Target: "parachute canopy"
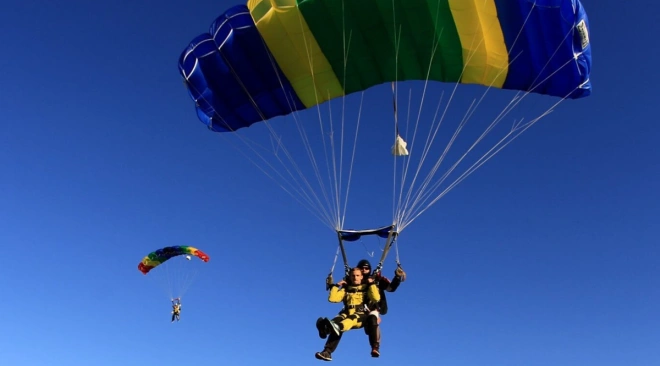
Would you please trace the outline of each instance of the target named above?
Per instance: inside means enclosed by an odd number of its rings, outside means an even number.
[[[315,106],[328,100],[364,90],[383,83],[407,80],[430,80],[449,83],[474,84],[572,99],[587,97],[591,91],[590,81],[591,55],[588,18],[579,0],[363,0],[357,1],[323,0],[248,0],[247,4],[232,7],[214,21],[208,32],[195,37],[179,58],[179,68],[191,97],[195,101],[198,117],[214,132],[234,131],[254,123]]]
[[[138,265],[138,269],[145,275],[154,268],[165,262],[171,258],[182,255],[187,255],[196,256],[206,263],[210,260],[209,256],[200,250],[191,246],[169,246],[157,250],[144,257]]]

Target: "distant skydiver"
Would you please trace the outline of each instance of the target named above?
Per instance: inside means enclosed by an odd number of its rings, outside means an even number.
[[[172,315],[171,322],[178,321],[180,320],[181,305],[179,297],[174,299],[172,299]]]

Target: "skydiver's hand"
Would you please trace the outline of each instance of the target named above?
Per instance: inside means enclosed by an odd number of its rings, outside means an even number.
[[[347,284],[348,283],[344,280],[342,280],[340,281],[336,284],[338,287],[341,287]]]
[[[406,274],[404,270],[399,266],[395,269],[395,277],[396,277],[402,282],[404,282],[406,279]]]
[[[374,278],[370,277],[369,276],[367,280],[369,284],[374,283]]]

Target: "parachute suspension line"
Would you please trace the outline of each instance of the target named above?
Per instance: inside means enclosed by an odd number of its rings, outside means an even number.
[[[330,208],[330,204],[325,187],[318,168],[318,164],[312,152],[311,146],[309,143],[309,139],[297,116],[297,111],[294,111],[293,115],[300,135],[313,168],[327,204]],[[326,209],[322,207],[326,215],[330,228],[334,228],[332,216]],[[275,62],[269,53],[268,55],[274,70],[277,69]],[[319,206],[322,206],[317,195],[315,195],[313,190],[308,183],[308,187],[317,199]],[[316,93],[316,87],[315,78],[313,81],[315,88],[315,97],[318,104],[318,96]],[[282,90],[285,90],[281,79],[278,74],[278,80],[280,83]],[[306,48],[307,48],[307,41],[304,37],[304,32],[303,36]],[[307,49],[308,59],[311,60],[311,56]],[[310,62],[310,70],[313,70],[313,63]],[[265,48],[267,47],[262,38],[262,42]],[[299,19],[300,23],[302,30],[302,19]],[[319,113],[319,121],[322,123],[321,117]],[[295,164],[294,159],[290,159],[293,164]],[[327,154],[326,156],[326,164],[327,162]],[[323,141],[325,145],[325,140],[323,140]]]
[[[392,148],[393,160],[393,183],[392,188],[393,192],[392,199],[392,220],[393,224],[397,224],[396,215],[396,208],[395,204],[396,190],[397,155],[396,152],[399,133],[398,126],[397,101],[397,90],[394,84],[398,82],[399,45],[397,38],[397,33],[395,30],[394,35],[394,39],[395,69],[395,81],[391,82],[392,92],[393,112],[394,122],[395,142]],[[395,0],[392,0],[392,13],[393,29],[396,29],[396,11]]]
[[[393,225],[388,234],[386,243],[382,251],[380,260],[376,268],[372,273],[375,274],[381,271],[386,257],[392,244],[396,242],[397,231],[394,230],[398,225],[399,219],[396,207],[397,156],[408,156],[409,152],[406,148],[407,144],[404,139],[400,137],[397,102],[398,98],[398,88],[394,86],[398,81],[398,70],[401,39],[401,26],[398,26],[398,32],[394,32],[395,62],[395,82],[391,83],[392,88],[395,141],[392,148],[393,160],[393,185],[392,208]],[[392,0],[393,29],[397,30],[396,15],[396,7],[395,0]],[[410,99],[411,95],[409,91],[409,101],[406,128],[406,133],[410,114]],[[398,248],[397,245],[396,254],[396,262],[398,267],[400,267]],[[405,177],[410,160],[408,158],[406,167],[402,176]],[[404,178],[402,178],[400,186],[401,192],[404,185]],[[430,65],[426,79],[428,80],[430,73]],[[415,134],[416,137],[416,130],[418,125],[416,125]]]
[[[352,173],[354,165],[358,134],[360,125],[362,108],[364,99],[364,91],[361,91],[361,98],[358,113],[353,146],[353,150],[351,156],[351,160],[349,165],[348,178],[346,185],[346,195],[345,195],[343,211],[337,229],[343,228],[346,216],[346,213],[352,178]],[[348,55],[352,38],[352,30],[349,32],[348,45],[346,39],[345,14],[345,2],[342,0],[342,37],[344,58],[343,61],[343,85],[346,86],[346,80],[348,60]],[[345,93],[342,97],[342,139],[341,150],[342,156],[340,159],[340,183],[343,182],[342,176],[343,170],[343,144],[345,120],[345,103],[346,97]]]
[[[400,217],[404,216],[411,198],[417,178],[426,158],[441,124],[444,119],[458,87],[458,82],[454,87],[448,102],[441,117],[431,139],[431,135],[427,136],[426,144],[415,174],[407,193],[405,203],[399,212],[401,212]],[[426,83],[428,80],[433,61],[439,45],[440,35],[436,43],[435,39],[432,49],[432,53],[429,65]],[[424,180],[419,191],[423,191],[423,188],[434,175],[436,169],[431,171]],[[467,65],[475,54],[474,52],[469,54],[459,77],[461,79],[465,71]],[[446,147],[445,152],[440,160],[436,165],[439,166],[446,153],[451,145]],[[423,106],[420,102],[418,118],[418,124]],[[455,134],[456,137],[458,132],[466,124],[462,122],[458,130]],[[439,3],[436,11],[439,12]],[[473,45],[475,41],[473,37],[472,41]],[[399,229],[401,231],[405,225]],[[483,38],[479,43],[483,42]],[[425,100],[423,96],[422,101]],[[440,105],[440,100],[438,106]]]
[[[403,189],[410,166],[410,159],[408,159],[404,173],[401,179],[401,190],[399,198],[399,206],[397,216],[399,218],[404,216],[405,208],[409,199],[419,173],[432,144],[428,143],[431,138],[431,133],[427,137],[425,145],[419,162],[416,171],[406,195],[405,203],[401,206],[401,200],[403,196]],[[412,143],[411,144],[411,150],[413,150],[416,138],[417,131],[420,121],[429,81],[431,68],[432,68],[434,58],[439,46],[441,34],[439,35],[436,40],[434,35],[434,41],[431,48],[431,56],[430,58],[421,99],[417,115],[415,130]],[[400,223],[397,219],[397,223],[399,226],[399,232],[401,232]],[[440,126],[440,123],[436,128],[436,133]],[[434,122],[432,122],[431,128],[433,128]],[[437,10],[439,12],[439,4]],[[439,101],[438,108],[439,109],[440,102]],[[457,89],[455,85],[454,90]]]
[[[343,228],[346,214],[346,210],[348,205],[348,200],[350,189],[350,185],[352,177],[352,172],[354,164],[356,148],[357,144],[358,133],[361,119],[361,116],[364,98],[364,92],[361,92],[361,98],[359,107],[358,112],[356,127],[356,131],[354,139],[354,143],[353,148],[349,170],[349,175],[347,184],[345,200],[344,205],[344,210],[342,215],[341,224],[339,229]]]
[[[394,33],[394,41],[393,39],[395,62],[395,81],[391,83],[392,93],[395,141],[392,150],[393,159],[392,212],[392,219],[393,227],[397,227],[399,222],[396,199],[397,183],[397,158],[401,156],[407,156],[411,153],[406,149],[407,144],[400,134],[397,102],[398,100],[398,88],[396,85],[398,78],[400,49],[402,37],[402,28],[400,24],[397,28],[397,10],[395,0],[392,0],[392,18]],[[403,177],[405,177],[409,166],[410,160],[409,158],[402,163]],[[409,100],[406,127],[406,138],[408,130],[408,124],[410,116],[410,105],[411,91],[409,91]],[[387,243],[384,248],[380,263],[381,267],[389,248]],[[399,190],[399,202],[406,178],[402,178]],[[415,139],[418,125],[416,125],[413,141],[412,149]],[[427,73],[427,81],[430,74],[430,67]]]
[[[183,297],[187,292],[191,286],[194,281],[197,277],[199,273],[199,269],[196,269],[192,271],[188,271],[182,282],[182,284],[180,289],[180,293],[178,297],[183,298]]]
[[[397,239],[398,233],[393,226],[389,232],[385,246],[380,257],[379,262],[375,268],[372,273],[374,275],[382,270],[384,262],[388,254],[390,249]]]
[[[403,218],[401,219],[400,232],[409,224],[404,218],[411,216],[410,211],[413,211],[419,202],[420,197],[422,197],[426,189],[437,172],[440,165],[461,131],[485,96],[491,88],[495,79],[495,77],[483,94],[479,102],[476,106],[472,103],[468,109],[441,156],[421,184],[414,195],[413,203],[409,206],[410,201],[416,179],[423,164],[427,153],[431,146],[427,141],[426,149],[419,163],[417,171],[409,189],[405,204],[404,205],[405,209],[401,209]],[[454,87],[448,102],[443,112],[438,129],[444,119],[453,99],[459,83],[456,83]],[[467,66],[472,58],[476,53],[472,51],[468,56],[460,75],[459,79],[462,78]],[[496,123],[494,122],[487,130],[477,141],[478,142],[493,128]],[[444,178],[439,183],[441,184],[449,173],[451,173],[457,164],[455,164],[453,168],[445,174]],[[477,45],[479,46],[485,40],[482,36]],[[472,46],[476,42],[476,37],[472,37]],[[433,139],[437,133],[437,128]],[[466,153],[461,160],[468,154]],[[436,182],[435,186],[440,185]],[[501,75],[502,69],[498,75]],[[476,146],[475,142],[472,147]],[[490,25],[493,26],[494,22]]]
[[[313,197],[319,202],[318,198],[305,177],[287,149],[281,141],[276,135],[272,127],[268,122],[254,99],[247,89],[242,81],[234,69],[232,64],[223,55],[223,58],[229,66],[232,73],[245,93],[249,97],[252,104],[259,114],[264,124],[275,138],[279,146],[294,167],[298,174],[310,191]],[[312,200],[304,190],[301,185],[282,161],[278,154],[274,154],[277,159],[282,165],[289,175],[298,185],[298,192],[306,198],[308,203],[312,208],[310,211],[314,212],[313,207],[319,212],[315,215],[319,218],[324,215],[327,220],[320,220],[323,222],[330,222],[328,213],[324,211],[322,205],[316,206],[313,205]],[[269,163],[268,165],[272,167]]]
[[[401,179],[401,190],[399,198],[399,207],[397,217],[397,222],[400,224],[401,217],[403,217],[405,212],[405,208],[410,199],[410,196],[413,189],[420,170],[425,160],[431,145],[428,140],[432,138],[430,133],[427,137],[424,149],[414,176],[406,195],[405,204],[401,205],[401,201],[403,197],[403,189],[410,166],[410,160],[408,160],[404,174]],[[411,150],[413,149],[416,137],[417,129],[419,125],[429,79],[433,61],[439,46],[441,36],[444,31],[444,27],[436,38],[435,34],[431,46],[431,55],[427,71],[422,98],[420,102],[413,141],[411,146]],[[440,7],[439,9],[439,2],[436,8],[436,26],[437,28],[437,23]],[[437,110],[436,114],[431,125],[432,130],[437,117]],[[438,102],[438,111],[444,94],[444,92]],[[436,133],[440,126],[439,124],[435,129]]]
[[[165,269],[165,276],[164,281],[166,281],[165,288],[165,290],[168,295],[170,299],[174,297],[173,289],[174,287],[173,281],[173,277],[170,273],[169,266],[165,266],[164,271]]]
[[[297,195],[278,182],[278,180],[270,174],[242,150],[237,147],[229,138],[220,134],[220,135],[247,159],[252,163],[268,177],[271,179],[296,201],[308,210],[323,223],[327,225],[329,221],[327,214],[325,219],[322,217],[324,213],[313,204],[305,191],[298,190],[276,169],[260,154],[245,141],[248,139],[239,135],[241,140],[259,157],[278,175],[296,191]],[[298,195],[303,196],[306,202],[301,201]],[[285,170],[291,174],[285,166]],[[332,229],[331,225],[328,226]]]
[[[175,290],[175,297],[183,298],[189,289],[199,273],[200,269],[197,267],[197,263],[192,263],[192,257],[190,261],[182,256],[177,258],[176,262],[172,263],[175,265],[178,272],[176,278],[178,281],[177,286]]]
[[[330,211],[331,206],[327,191],[320,172],[318,163],[313,153],[309,139],[309,137],[302,123],[296,118],[296,126],[302,141],[305,147],[305,150],[313,169],[322,193],[324,199],[326,203],[324,207],[318,198],[317,199],[318,204],[326,214],[327,220],[330,228],[334,228],[337,216]],[[314,189],[307,183],[308,188],[317,198],[318,196],[314,193]],[[327,155],[326,157],[326,164],[327,162]]]
[[[369,251],[365,243],[361,240],[362,247],[363,247],[367,255],[368,256],[373,258],[375,253],[375,251]]]
[[[309,206],[305,207],[316,216],[322,222],[327,224],[330,228],[334,227],[331,216],[320,202],[318,197],[291,155],[286,148],[280,138],[276,136],[275,132],[269,122],[264,118],[263,114],[258,107],[229,62],[227,62],[230,66],[232,72],[243,89],[250,98],[252,103],[260,114],[264,123],[288,159],[295,169],[314,199],[318,203],[315,206],[311,197],[303,188],[301,183],[297,181],[289,169],[280,158],[278,154],[274,154],[279,162],[282,164],[289,175],[298,185],[298,189],[292,187],[299,194],[304,197]],[[297,117],[296,111],[295,113],[287,95],[287,102],[292,113],[292,116],[300,129],[300,124]],[[284,180],[292,186],[278,171],[259,154],[257,154],[260,158]],[[305,206],[294,194],[281,185],[280,186],[298,202]],[[251,159],[247,158],[264,172],[270,178],[277,182],[273,177]],[[270,54],[268,54],[273,70],[277,69],[275,63]],[[322,189],[325,193],[324,187],[317,169],[316,170],[318,179]],[[282,81],[278,74],[278,80],[283,91],[285,90]],[[310,158],[313,166],[318,167],[312,155]],[[267,47],[262,38],[262,47]],[[309,144],[305,144],[309,152]],[[302,142],[307,142],[304,136]],[[241,153],[245,156],[242,150],[238,149]]]
[[[329,207],[333,207],[334,229],[337,230],[343,225],[345,214],[345,206],[342,214],[340,197],[342,196],[343,180],[343,162],[344,128],[345,124],[344,120],[345,112],[345,94],[342,98],[342,122],[340,147],[339,178],[337,175],[337,164],[336,149],[333,130],[330,134],[330,146],[332,150],[332,156],[333,174],[330,173],[330,164],[327,151],[328,147],[324,138],[325,133],[323,130],[323,119],[320,112],[320,107],[318,111],[319,124],[321,131],[322,141],[325,155],[328,173],[328,179],[331,184],[334,176],[333,192],[335,193],[334,204],[331,204],[326,194],[326,202]],[[312,80],[315,86],[315,96],[318,104],[318,96],[315,77],[314,78],[312,57],[310,53],[305,34],[303,33],[303,37],[305,40],[306,51],[310,65]],[[344,44],[344,70],[346,70],[347,60],[348,57],[347,52],[349,47],[346,44],[345,25],[344,28],[343,40]],[[353,158],[351,162],[351,168],[349,172],[349,184],[352,170],[357,139],[357,130],[359,127],[359,119],[356,129],[356,135],[354,147]],[[330,115],[330,128],[333,129],[331,108],[332,103],[329,101]],[[319,182],[323,187],[318,168],[317,171]],[[361,116],[362,100],[360,106],[359,116]],[[352,35],[352,31],[349,35],[349,46]],[[311,152],[310,147],[310,159],[313,159]],[[348,198],[347,192],[345,201],[347,202]],[[302,28],[302,17],[300,23]],[[344,81],[346,76],[344,74]]]
[[[549,108],[539,116],[535,118],[531,121],[524,124],[521,122],[515,124],[510,132],[476,162],[449,187],[438,196],[433,202],[434,203],[442,196],[459,183],[497,153],[516,138],[539,120],[547,115],[562,102],[563,102],[569,94],[578,88],[576,87],[563,98]],[[515,104],[511,107],[507,106],[508,110],[506,113],[509,113],[515,106],[517,103],[530,93],[525,93],[521,98],[517,99]],[[504,141],[515,132],[519,132],[505,143]],[[563,65],[557,70],[552,73],[548,78],[571,61],[570,59],[568,62]],[[505,144],[499,148],[491,154],[491,152],[501,144]],[[431,205],[429,204],[425,209],[426,209]],[[421,212],[415,216],[416,218]],[[425,199],[428,199],[428,194]],[[512,101],[510,105],[514,102]]]
[[[260,154],[248,143],[246,142],[250,140],[238,134],[240,140],[270,167],[283,180],[290,185],[292,189],[305,198],[309,206],[307,206],[295,195],[276,180],[273,176],[269,174],[251,158],[247,156],[243,150],[239,149],[227,138],[227,139],[234,147],[267,176],[277,183],[286,192],[295,200],[305,207],[322,222],[326,223],[332,221],[328,219],[323,220],[321,216],[324,216],[323,205],[314,206],[310,197],[302,188],[301,184],[293,176],[291,172],[284,164],[279,157],[279,155],[274,154],[282,164],[293,180],[297,182],[299,188],[297,189],[276,169]],[[263,114],[255,104],[253,98],[244,86],[242,82],[233,69],[233,68],[225,57],[225,61],[230,65],[232,72],[236,79],[242,87],[244,91],[251,100],[256,109],[260,114],[265,125],[269,126],[268,121],[264,119]],[[280,139],[275,138],[280,142],[281,149],[286,153],[290,160],[309,187],[309,184],[304,177],[284,146],[281,143]],[[287,96],[287,102],[291,111],[294,109]],[[275,63],[269,55],[272,67],[276,70]],[[282,81],[278,76],[278,80],[283,91],[284,89]],[[318,198],[314,195],[314,191],[310,189],[311,192],[318,202]],[[261,44],[266,47],[263,39]],[[197,91],[201,96],[202,94],[198,89]],[[202,96],[207,103],[210,102]],[[296,120],[296,114],[292,115]],[[225,122],[225,125],[228,129],[229,127]],[[269,129],[273,135],[272,128]],[[325,212],[325,216],[328,217],[327,212]],[[329,225],[331,229],[333,225]]]
[[[331,179],[334,178],[334,182],[333,189],[335,196],[333,199],[333,211],[335,214],[334,218],[335,220],[335,228],[339,228],[340,224],[340,215],[339,198],[341,190],[341,184],[336,180],[338,179],[337,172],[337,161],[336,157],[335,136],[334,128],[333,124],[332,105],[332,99],[328,99],[328,116],[330,131],[330,146],[332,154],[332,161],[333,173],[332,178],[329,176],[330,180]],[[343,124],[342,122],[341,137],[342,147],[343,145]]]
[[[186,259],[185,256],[179,256],[168,260],[164,265],[168,267],[172,267],[174,273],[173,278],[174,284],[173,289],[174,293],[172,297],[183,298],[196,278],[200,270],[197,267],[195,263]]]
[[[498,119],[501,120],[503,114],[508,114],[521,100],[522,98],[518,99],[516,99],[516,98],[519,93],[512,100],[506,108],[501,112],[500,111],[500,116],[498,116]],[[520,123],[516,123],[513,127],[509,134],[508,134],[499,142],[495,146],[491,151],[505,140],[506,138],[518,129],[520,128]],[[551,107],[550,108],[550,109],[543,113],[542,114],[542,115],[533,121],[532,122],[528,122],[527,125],[530,126],[541,118],[548,114],[558,103],[555,106]],[[452,187],[456,185],[456,184],[464,179],[465,175],[470,173],[472,172],[466,172],[461,178],[457,179],[457,181],[452,184]],[[479,164],[480,167],[483,163],[482,161],[480,164],[480,161],[486,157],[490,152],[490,151],[489,151],[478,161],[472,166]],[[556,72],[560,69],[566,65],[564,64],[557,70],[555,70],[552,74],[556,73]],[[518,101],[514,104],[513,103],[515,99],[516,100]],[[564,96],[560,102],[564,100],[565,98]],[[530,93],[526,93],[523,97],[527,95]],[[497,151],[501,150],[501,148],[497,150]],[[472,171],[474,171],[471,166]],[[512,104],[514,105],[512,107],[511,104]],[[516,134],[516,136],[514,138],[518,136]],[[455,166],[451,168],[453,169]],[[519,134],[522,133],[521,131]],[[458,164],[460,162],[459,160]],[[490,158],[489,156],[488,159]],[[507,110],[508,108],[508,112]],[[496,123],[495,121],[494,123]],[[546,65],[547,67],[547,64]],[[505,112],[506,110],[506,113]],[[483,135],[482,136],[483,138]],[[507,143],[508,145],[508,142]]]
[[[339,156],[339,177],[337,174],[337,165],[335,151],[336,151],[335,146],[333,120],[331,105],[332,100],[328,92],[328,105],[331,135],[331,140],[333,163],[333,169],[335,184],[335,196],[336,222],[335,229],[341,229],[343,220],[340,199],[342,192],[342,186],[343,150],[344,143],[345,111],[345,93],[342,97],[341,127],[340,131]],[[347,51],[346,47],[344,17],[342,13],[342,37],[344,60],[344,71],[346,70],[346,57]],[[344,72],[344,82],[346,73]],[[342,0],[342,9],[344,5]]]
[[[410,165],[410,157],[402,163],[402,172],[401,180],[397,202],[397,207],[395,217],[395,221],[398,227],[401,217],[401,203],[406,180]],[[408,104],[406,120],[406,139],[408,135],[408,129],[410,125],[410,117],[412,102],[412,89],[409,89],[408,98]],[[419,119],[414,127],[410,150],[412,151],[415,145],[415,143],[419,126]],[[396,176],[394,177],[395,181],[396,181]],[[439,110],[439,104],[438,107]]]
[[[399,225],[401,214],[401,202],[406,179],[410,164],[410,159],[408,159],[404,162],[403,173],[401,179],[398,201],[396,212],[394,215],[396,224]],[[411,144],[411,151],[413,150],[415,143],[420,118],[419,113],[421,113],[422,105],[425,95],[426,87],[430,73],[430,68],[431,64],[430,62],[426,78],[424,91],[420,105],[417,121],[415,127]],[[409,92],[408,113],[406,125],[407,125],[406,132],[410,122],[411,95],[412,91],[411,89]],[[436,50],[435,49],[439,43],[439,35],[437,43],[435,40],[436,35],[434,33],[434,39],[432,45],[432,50]],[[436,26],[437,28],[437,23],[439,8],[439,2],[436,11]],[[394,168],[394,179],[396,183],[396,161],[395,159]],[[398,133],[398,120],[397,122],[397,135]],[[397,63],[398,61],[398,50],[397,52]],[[444,29],[440,31],[442,35]],[[394,7],[394,0],[393,1],[393,9]],[[395,182],[394,186],[396,186]],[[398,73],[398,66],[397,71]]]
[[[422,209],[416,210],[416,213],[410,213],[408,218],[401,223],[403,227],[407,226],[452,189],[480,167],[486,162],[538,121],[549,114],[569,96],[574,91],[579,87],[576,87],[568,93],[562,98],[538,116],[530,121],[522,125],[522,121],[514,124],[509,132],[451,184]],[[539,83],[529,90],[523,93],[522,97],[518,97],[520,91],[516,94],[505,108],[500,113],[490,125],[493,126],[503,119],[510,112],[528,95],[540,85],[555,74],[564,67],[574,60],[570,58]],[[469,149],[458,162],[456,162],[447,175],[458,165],[469,152],[492,128],[490,127]],[[423,198],[422,203],[427,201],[432,193],[437,189],[444,179],[435,183],[430,193],[422,195],[418,198]],[[574,31],[574,27],[565,35],[564,39]],[[544,66],[541,72],[549,65],[549,60]],[[558,50],[557,48],[550,58],[554,57]],[[540,73],[534,81],[538,80]],[[489,87],[484,94],[491,88]]]
[[[296,201],[306,208],[323,223],[328,223],[327,212],[325,221],[322,217],[324,213],[315,206],[308,195],[302,188],[299,182],[298,183],[299,188],[294,187],[287,179],[283,177],[279,170],[274,168],[255,148],[248,143],[249,139],[239,134],[236,134],[241,141],[251,150],[269,167],[299,195],[304,197],[308,206],[298,198],[298,196],[284,186],[272,175],[246,154],[243,150],[238,148],[232,140],[220,133],[221,139],[222,137],[247,159],[278,185]],[[285,169],[293,179],[293,180],[297,182],[288,168],[284,166]],[[268,150],[255,142],[253,142],[254,145],[263,148],[264,150]],[[283,145],[280,145],[284,151],[286,150]],[[282,83],[278,76],[282,88],[284,88]],[[206,98],[202,97],[205,101],[209,102]],[[226,123],[225,127],[230,128]],[[328,226],[332,229],[332,224]],[[267,124],[267,121],[262,121],[266,124]],[[276,157],[279,155],[273,153]],[[200,92],[196,89],[195,89],[198,93]],[[277,159],[281,162],[281,159]]]
[[[436,128],[432,136],[430,134],[427,138],[425,146],[413,180],[407,194],[404,206],[407,208],[401,211],[405,212],[406,211],[411,198],[415,183],[419,175],[420,170],[424,163],[441,125],[445,117],[458,86],[458,82],[454,87],[446,106]],[[425,183],[433,178],[433,171],[431,171],[424,180],[421,185],[422,186],[418,191],[423,190]],[[466,61],[459,78],[462,78],[463,73],[465,72],[466,66],[475,53],[471,53]],[[446,153],[451,146],[451,143],[446,146],[445,150],[437,165],[441,162]],[[461,123],[454,135],[454,138],[465,124]],[[432,54],[432,58],[435,56],[438,44],[436,44]],[[433,60],[431,59],[429,63],[429,74]],[[420,106],[419,114],[421,114],[422,106]],[[435,123],[433,121],[432,127]],[[472,41],[474,43],[474,37]]]
[[[310,145],[307,144],[308,152],[310,159],[313,163],[315,171],[318,180],[325,197],[326,203],[332,212],[332,226],[336,231],[337,225],[338,227],[339,213],[335,210],[331,209],[336,206],[332,204],[330,199],[327,194],[322,180]],[[299,16],[299,22],[304,42],[311,76],[314,87],[315,98],[317,106],[319,105],[318,89],[314,72],[313,58],[308,45],[308,41],[304,31],[303,30],[303,20],[301,16]],[[320,107],[317,108],[317,112],[324,154],[326,162],[326,169],[328,172],[328,181],[331,185],[331,191],[334,191],[336,197],[338,193],[336,186],[332,187],[332,181],[330,171],[330,167],[327,149],[327,145],[324,136],[323,120]],[[330,139],[332,143],[333,136],[331,131]],[[333,165],[334,170],[336,175],[336,167]],[[334,149],[333,151],[333,162],[334,160]],[[303,131],[302,126],[300,131]],[[305,141],[308,142],[307,138]]]
[[[171,259],[152,270],[155,271],[148,276],[149,280],[157,282],[169,300],[175,297],[182,297],[192,284],[199,270],[189,271],[189,268],[184,268],[188,261],[184,261],[182,257],[177,257]]]
[[[409,207],[410,200],[414,184],[421,168],[433,143],[429,144],[429,140],[427,137],[427,143],[416,173],[407,196],[405,205],[406,209],[402,211],[402,216],[407,215],[406,211],[413,209],[422,194],[432,179],[446,155],[458,136],[460,132],[467,123],[472,114],[476,109],[473,102],[466,113],[466,115],[460,123],[450,141],[446,147],[443,153],[426,177],[415,194],[416,198],[414,199],[413,204]],[[458,87],[458,82],[454,87],[449,100],[444,110],[440,121],[433,135],[431,141],[435,140],[439,127],[444,119],[453,99],[455,93]],[[465,71],[467,65],[475,53],[473,52],[469,54],[459,78],[460,79]],[[494,80],[489,86],[482,96],[481,101],[492,86]],[[484,39],[483,36],[477,45],[481,45]],[[400,229],[401,230],[408,225],[404,224]],[[473,36],[472,45],[474,44],[475,39]],[[431,67],[432,59],[428,67]],[[434,50],[432,57],[436,54]]]
[[[522,128],[519,127],[520,131],[507,141],[504,144],[503,142],[513,131],[508,134],[495,145],[455,181],[448,187],[444,190],[422,209],[418,211],[415,215],[405,221],[404,225],[408,225],[411,223],[435,203],[468,176],[479,168],[487,161],[494,156],[505,147],[534,124],[547,115],[562,102],[566,99],[566,97],[562,98],[542,114],[531,121],[522,126]],[[491,153],[499,144],[503,144],[493,152]],[[429,199],[428,195],[424,200],[425,201]],[[576,87],[573,91],[577,89]]]
[[[393,166],[393,184],[392,207],[392,212],[393,222],[395,225],[398,221],[396,215],[396,187],[397,179],[396,181],[397,163],[397,157],[394,153]],[[395,145],[392,150],[396,149],[396,139],[399,135],[397,109],[397,96],[394,82],[392,82],[392,96],[395,131]],[[398,55],[396,63],[398,63]],[[398,70],[398,64],[397,68]]]
[[[307,193],[303,193],[309,205],[318,211],[317,217],[322,216],[326,217],[325,221],[331,229],[334,227],[333,222],[337,221],[331,218],[337,215],[331,215],[326,209],[320,201],[314,190],[291,155],[286,148],[280,138],[278,138],[272,126],[264,117],[262,112],[258,108],[252,97],[243,85],[239,78],[234,71],[230,64],[232,72],[250,98],[252,103],[259,112],[264,123],[275,138],[279,146],[295,169],[316,202],[318,206],[314,206],[311,199]],[[320,186],[329,208],[330,206],[326,191],[318,169],[318,165],[311,151],[309,140],[297,117],[297,113],[292,113],[295,121],[311,162],[316,174]],[[295,180],[291,172],[277,155],[278,160],[285,168],[291,177]],[[276,70],[275,62],[269,54],[273,70]],[[298,182],[299,188],[298,192],[304,191],[301,184]],[[278,74],[278,79],[283,90],[284,90],[283,84]],[[308,50],[308,59],[312,59]],[[319,119],[322,123],[321,117],[319,111]],[[312,69],[312,65],[310,61],[310,69]],[[262,39],[263,46],[266,46]],[[305,44],[307,47],[307,42],[305,39]],[[318,102],[318,95],[316,95],[317,100]]]
[[[430,129],[434,132],[433,133],[429,132],[429,136],[428,134],[421,157],[410,187],[406,195],[406,201],[403,207],[407,207],[410,200],[411,193],[414,185],[419,175],[419,171],[424,163],[434,140],[436,136],[441,125],[442,120],[438,120],[438,115],[444,94],[443,92],[439,99],[434,116],[430,125]],[[399,215],[398,218],[400,222],[405,212],[405,211],[403,208],[399,211]],[[420,122],[418,120],[417,124]],[[438,124],[436,125],[436,120]]]
[[[250,100],[253,106],[272,135],[276,137],[275,131],[265,117],[253,97],[249,92],[229,61],[223,54],[223,59],[229,66],[232,73],[239,84]],[[279,138],[275,138],[279,142],[279,146],[292,164],[300,177],[308,188],[313,196],[320,205],[316,207],[322,216],[329,217],[327,211],[324,211],[323,207],[320,203],[314,191],[308,181],[303,174],[293,158]],[[275,155],[279,162],[282,164],[293,180],[297,182],[300,188],[299,192],[304,192],[301,185],[282,161],[278,155]],[[304,193],[311,207],[315,207],[311,202],[311,198],[305,193]],[[326,219],[326,221],[331,223],[331,220]],[[296,119],[295,115],[293,119]]]

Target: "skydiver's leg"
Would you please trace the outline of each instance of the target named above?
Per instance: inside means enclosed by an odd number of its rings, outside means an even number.
[[[329,334],[334,334],[339,335],[342,330],[341,322],[351,315],[341,312],[331,320],[327,318],[323,318],[321,321],[322,326],[325,326],[325,328]]]
[[[331,361],[332,357],[331,355],[336,349],[342,337],[342,332],[337,335],[334,331],[330,331],[328,338],[325,344],[324,349],[320,352],[315,352],[315,358],[326,361]]]
[[[343,332],[338,335],[333,332],[331,332],[325,344],[323,351],[315,353],[315,358],[326,361],[332,361],[332,354],[336,349],[342,337]]]
[[[316,324],[319,334],[321,338],[325,338],[325,336],[329,336],[325,344],[323,351],[315,353],[315,357],[320,360],[329,361],[333,360],[331,354],[335,351],[341,339],[343,333],[339,331],[339,335],[332,330],[332,323],[339,324],[347,315],[343,313],[339,313],[336,317],[331,320],[331,321],[326,318],[319,318]]]
[[[365,332],[368,336],[370,345],[372,349],[371,354],[372,357],[379,357],[380,335],[380,328],[378,322],[378,318],[377,313],[370,313],[367,317],[365,321]]]
[[[333,353],[337,348],[339,343],[340,343],[343,333],[341,333],[337,335],[333,332],[332,334],[331,332],[327,340],[324,347],[324,351],[328,351],[329,353]]]
[[[367,316],[367,314],[363,312],[357,312],[350,315],[337,324],[339,325],[341,332],[345,332],[352,329],[357,329],[362,328]]]

